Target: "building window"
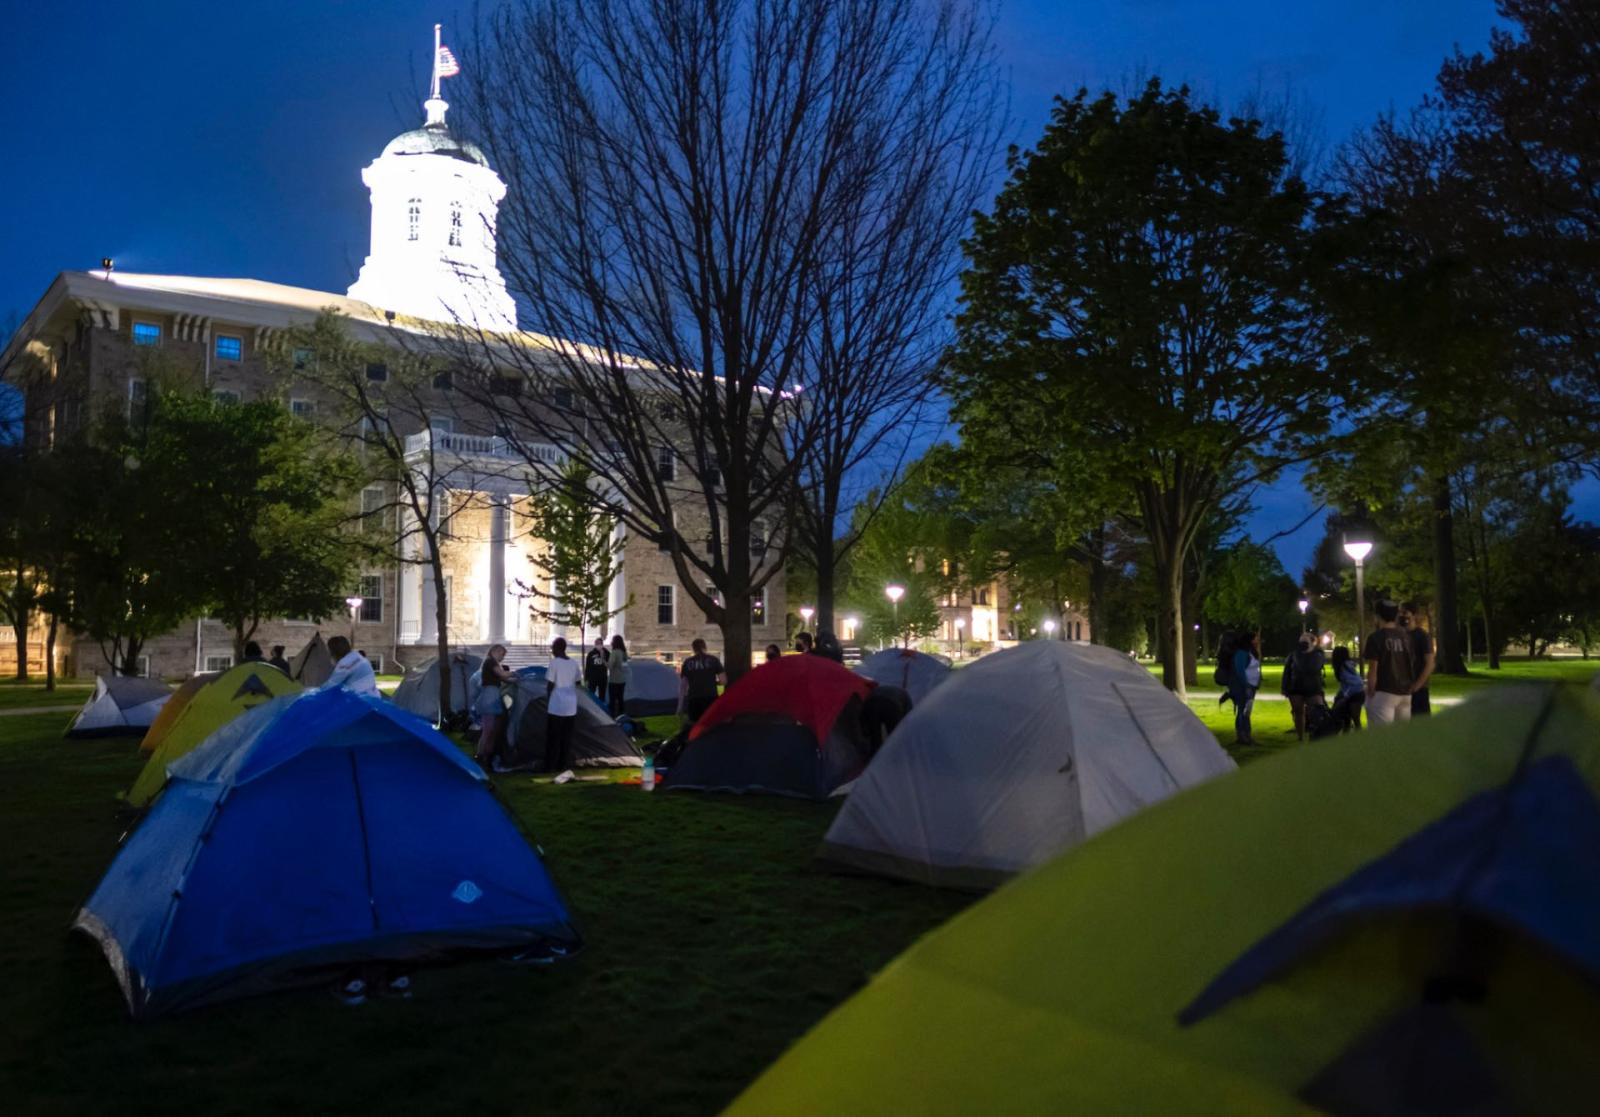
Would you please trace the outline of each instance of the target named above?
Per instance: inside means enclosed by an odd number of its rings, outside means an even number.
[[[675,479],[675,456],[671,447],[667,445],[659,445],[656,452],[656,475],[658,480],[671,482]]]
[[[231,405],[238,404],[241,400],[240,394],[236,391],[228,389],[217,389],[212,392],[212,396],[215,402],[226,405]]]
[[[433,389],[441,391],[449,391],[453,390],[453,373],[449,370],[444,370],[435,374],[432,381]]]
[[[445,623],[447,628],[453,621],[454,614],[453,601],[453,575],[444,575],[444,599]]]
[[[974,592],[974,605],[986,606],[990,604],[989,599],[989,591],[988,587],[979,587]]]
[[[512,398],[520,397],[522,390],[522,380],[516,377],[506,376],[498,376],[491,379],[490,384],[491,394]]]
[[[377,623],[383,620],[383,574],[370,574],[360,576],[359,591],[362,601],[357,618],[364,623]]]
[[[758,562],[765,558],[768,547],[769,526],[765,519],[757,519],[752,521],[750,531],[750,554],[752,559]]]
[[[765,586],[752,591],[751,606],[751,619],[753,625],[764,625],[766,621],[766,595]]]
[[[161,342],[162,330],[159,324],[147,322],[135,321],[132,326],[132,339],[134,344],[138,346],[159,346]]]
[[[574,394],[570,388],[558,388],[553,390],[552,396],[554,407],[560,412],[571,412],[574,407]]]
[[[448,522],[451,515],[451,491],[441,489],[434,498],[435,524],[440,535],[448,535]]]
[[[462,211],[460,202],[453,202],[450,208],[450,225],[448,241],[450,246],[460,246],[462,242]]]
[[[228,670],[233,666],[233,658],[231,654],[207,655],[205,659],[205,671],[210,672],[220,672]]]
[[[388,378],[388,370],[386,364],[379,362],[375,362],[366,364],[366,379],[371,382],[385,382]]]
[[[421,199],[414,197],[408,200],[407,218],[408,222],[408,240],[413,242],[419,239],[421,207]]]
[[[218,334],[214,340],[214,353],[217,360],[238,361],[242,359],[242,338],[238,336]]]
[[[448,416],[429,415],[429,427],[430,431],[441,434],[449,434],[454,433],[453,418]]]
[[[382,674],[384,670],[384,658],[381,653],[368,655],[365,653],[361,653],[366,655],[376,674]]]
[[[659,545],[659,552],[664,553],[670,553],[672,546],[672,541],[676,534],[676,516],[675,509],[670,509],[668,517],[668,528]]]
[[[290,402],[290,412],[296,418],[309,422],[314,419],[315,411],[314,401],[294,397]]]
[[[376,531],[386,525],[388,504],[384,487],[380,485],[373,485],[363,489],[361,493],[361,512],[363,519],[363,528],[368,531]]]
[[[675,588],[671,585],[658,585],[657,611],[658,625],[674,625],[675,605]]]
[[[293,350],[292,359],[294,371],[306,371],[314,365],[315,359],[314,349],[298,347]]]
[[[149,655],[140,655],[137,660],[137,676],[143,678],[150,678],[151,663]]]

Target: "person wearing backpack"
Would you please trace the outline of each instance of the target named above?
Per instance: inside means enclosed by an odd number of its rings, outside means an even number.
[[[1250,746],[1257,744],[1253,737],[1251,718],[1254,699],[1259,687],[1261,678],[1260,647],[1260,631],[1240,634],[1232,656],[1228,696],[1235,705],[1235,720],[1236,744]]]
[[[1365,699],[1365,683],[1354,663],[1347,648],[1341,646],[1333,650],[1331,660],[1334,678],[1338,688],[1332,711],[1332,720],[1338,725],[1338,732],[1342,733],[1361,728],[1361,715]]]
[[[1315,646],[1315,638],[1309,633],[1301,633],[1297,649],[1286,660],[1280,689],[1290,702],[1293,724],[1297,740],[1303,741],[1308,731],[1307,710],[1312,705],[1325,705],[1325,698],[1323,678],[1324,659],[1322,651]]]

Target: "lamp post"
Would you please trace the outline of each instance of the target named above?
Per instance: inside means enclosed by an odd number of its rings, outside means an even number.
[[[1053,634],[1056,628],[1056,623],[1054,619],[1047,618],[1043,622],[1042,626],[1047,634],[1047,639],[1054,639]]]
[[[900,632],[898,625],[898,603],[905,593],[904,587],[898,584],[888,584],[885,589],[886,596],[892,602],[895,637],[899,638]]]
[[[811,619],[815,612],[813,608],[809,606],[801,606],[798,610],[802,618],[803,624],[806,628],[809,628]]]
[[[860,622],[857,616],[851,615],[844,618],[843,622],[845,627],[846,633],[845,639],[849,642],[853,643],[855,641]]]
[[[1374,547],[1371,541],[1347,539],[1343,546],[1344,551],[1355,562],[1356,576],[1357,651],[1357,657],[1361,654],[1361,642],[1364,637],[1364,561]]]
[[[964,618],[957,617],[954,622],[956,648],[959,659],[964,655],[963,642],[963,631],[965,624]]]
[[[351,613],[351,634],[350,638],[353,646],[356,641],[355,629],[358,611],[363,603],[363,598],[358,595],[350,595],[345,598],[345,602]]]
[[[1302,617],[1302,632],[1307,631],[1307,625],[1306,620],[1310,603],[1308,599],[1303,598],[1298,601],[1298,607]]]

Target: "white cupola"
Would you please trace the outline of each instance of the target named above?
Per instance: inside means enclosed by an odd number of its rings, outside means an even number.
[[[371,248],[348,296],[400,314],[498,332],[517,330],[515,305],[497,268],[495,231],[498,206],[507,189],[477,146],[453,136],[444,122],[448,104],[439,97],[439,72],[436,64],[432,94],[424,103],[426,117],[424,127],[398,135],[361,174],[371,194]]]

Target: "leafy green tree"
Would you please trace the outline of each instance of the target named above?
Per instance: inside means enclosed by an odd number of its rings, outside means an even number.
[[[1242,625],[1263,630],[1265,651],[1287,655],[1302,621],[1298,609],[1299,588],[1286,572],[1276,554],[1269,546],[1245,540],[1235,544],[1226,550],[1203,599],[1203,609],[1208,617],[1222,625]]]
[[[1163,681],[1181,693],[1185,563],[1206,515],[1233,487],[1245,488],[1308,454],[1306,443],[1324,432],[1334,382],[1323,371],[1321,322],[1308,286],[1316,194],[1291,172],[1285,141],[1253,120],[1231,119],[1153,81],[1126,103],[1111,95],[1058,100],[1046,133],[1032,151],[1012,155],[1010,181],[969,240],[957,353],[949,386],[965,440],[1036,440],[1054,475],[1121,483],[1138,516],[1162,599]]]
[[[194,577],[207,611],[231,627],[236,658],[264,619],[277,616],[336,616],[352,581],[362,542],[348,527],[358,475],[356,462],[272,399],[226,404],[209,397],[163,393],[157,398],[146,434],[144,457],[153,467],[189,477],[188,483],[170,492],[184,512],[193,551]]]
[[[540,618],[564,626],[577,626],[580,630],[580,646],[588,646],[587,630],[600,627],[627,607],[627,602],[614,609],[609,607],[610,590],[621,569],[622,540],[616,536],[615,522],[587,495],[595,476],[583,462],[570,461],[558,485],[534,493],[529,504],[529,529],[537,544],[529,557],[534,566],[550,581],[549,593],[536,586],[523,586],[533,594],[532,612]]]

